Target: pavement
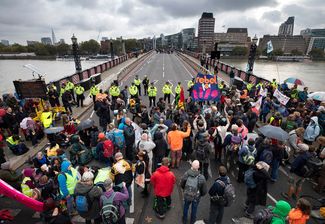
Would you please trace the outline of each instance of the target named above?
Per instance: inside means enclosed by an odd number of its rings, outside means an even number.
[[[175,86],[179,80],[186,90],[187,81],[196,75],[197,70],[191,66],[192,62],[199,63],[196,59],[186,56],[185,60],[176,54],[159,54],[153,53],[143,62],[134,67],[130,72],[120,77],[119,82],[124,85],[129,85],[133,80],[135,75],[139,75],[141,80],[146,74],[151,81],[155,81],[155,85],[158,90],[158,95],[157,99],[162,96],[162,87],[164,82],[168,80]],[[172,207],[168,212],[165,219],[161,220],[155,216],[153,209],[153,189],[149,188],[151,193],[148,198],[142,198],[140,193],[141,189],[134,187],[134,212],[126,214],[129,223],[143,224],[150,223],[173,223],[177,224],[181,223],[183,203],[182,196],[182,191],[179,186],[180,179],[186,170],[190,168],[190,162],[182,161],[180,168],[172,170],[176,176],[177,182],[172,195]],[[240,224],[252,223],[252,221],[241,217],[244,215],[243,204],[246,198],[246,188],[244,183],[239,184],[236,180],[237,170],[234,170],[228,173],[236,192],[236,200],[232,206],[225,208],[223,223],[228,224],[233,223],[231,218],[240,218]],[[281,192],[287,191],[288,167],[281,167],[278,180],[274,183],[270,183],[268,187],[268,192],[267,205],[274,205],[276,201],[282,199]],[[26,217],[32,217],[35,213],[27,208],[6,198],[0,198],[1,208],[4,203],[6,208],[21,209],[15,220],[15,223],[36,223],[35,219],[30,219],[27,221]],[[197,224],[204,222],[201,220],[208,218],[209,208],[209,197],[207,196],[201,198],[197,214]],[[206,181],[209,189],[217,177],[217,169],[219,165],[215,161],[211,159],[210,164],[211,177]],[[314,192],[312,188],[314,184],[312,180],[307,180],[304,185],[302,194],[306,194],[314,196],[317,198],[324,197],[324,194],[320,195]],[[98,116],[89,109],[80,116],[80,120],[90,118],[94,119],[96,124],[98,124]],[[142,95],[141,99],[144,104],[148,105],[148,97]],[[227,76],[221,73],[217,76],[227,81]],[[83,220],[77,217],[76,223],[83,223]],[[322,223],[313,220],[307,223]],[[295,203],[293,200],[289,203],[294,207]],[[184,96],[188,96],[187,90]],[[190,63],[184,61],[191,60]],[[261,208],[257,207],[256,211]]]

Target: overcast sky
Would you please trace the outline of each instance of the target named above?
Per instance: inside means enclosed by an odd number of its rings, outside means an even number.
[[[126,38],[138,38],[158,36],[162,33],[166,35],[179,32],[183,28],[193,27],[197,29],[199,19],[203,11],[213,12],[216,19],[215,32],[226,32],[227,27],[247,27],[250,36],[257,34],[258,38],[265,34],[277,34],[279,25],[290,16],[295,16],[294,34],[299,34],[301,29],[309,28],[325,28],[325,0],[0,0],[0,39],[8,39],[11,44],[15,42],[26,45],[26,40],[38,40],[42,37],[51,35],[51,27],[55,31],[56,39],[64,38],[68,44],[73,32],[80,41],[92,39],[99,40],[104,36],[111,38],[122,36]]]

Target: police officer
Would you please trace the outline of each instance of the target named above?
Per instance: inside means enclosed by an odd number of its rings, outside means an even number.
[[[138,76],[137,74],[134,80],[134,83],[136,86],[137,87],[139,96],[141,96],[141,81]]]
[[[179,99],[179,97],[181,90],[181,82],[178,82],[177,86],[175,88],[175,101],[178,97]]]
[[[157,88],[154,85],[154,83],[153,81],[148,89],[149,103],[150,104],[149,107],[151,107],[153,105],[155,108],[156,104]]]
[[[136,85],[134,84],[136,83],[132,83],[130,87],[129,88],[130,98],[133,99],[137,98],[138,96],[138,89]]]
[[[224,89],[225,85],[224,81],[221,81],[218,85],[218,87],[220,91]]]
[[[142,83],[144,87],[144,95],[148,95],[149,80],[147,76],[148,75],[145,75],[143,80]]]
[[[248,85],[246,87],[249,92],[250,92],[254,85],[254,84],[250,82],[246,84]]]
[[[273,89],[274,92],[278,87],[278,84],[276,80],[277,79],[273,79],[271,83],[271,85]]]
[[[74,91],[74,85],[71,81],[67,81],[65,88],[65,91],[70,91],[71,94],[74,102],[77,100],[75,100]]]
[[[77,106],[78,108],[80,104],[81,106],[82,107],[83,107],[84,93],[85,89],[84,91],[84,87],[80,86],[80,84],[76,84],[78,85],[74,88],[77,98]]]
[[[194,85],[194,83],[195,79],[193,77],[192,80],[188,81],[187,85],[189,94],[190,97],[191,95],[191,93],[193,89]]]
[[[114,81],[111,85],[111,87],[109,89],[109,94],[111,95],[112,99],[113,108],[115,109],[115,105],[116,101],[120,94],[120,90],[118,86],[117,86],[115,82]]]
[[[90,97],[92,97],[93,101],[94,105],[95,104],[96,98],[96,96],[99,92],[99,88],[94,84],[96,83],[93,83],[90,90]]]
[[[165,102],[167,98],[168,100],[169,105],[170,103],[170,96],[172,92],[172,84],[168,82],[167,81],[163,87],[162,91],[164,95],[164,100]]]
[[[61,98],[62,96],[66,90],[66,86],[65,83],[62,83],[60,89],[60,94],[59,92],[60,96]]]

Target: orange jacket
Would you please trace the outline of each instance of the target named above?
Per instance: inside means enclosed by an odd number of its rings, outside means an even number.
[[[178,131],[180,130],[170,131],[168,134],[168,143],[170,146],[171,151],[177,151],[182,149],[183,145],[183,139],[189,136],[191,131],[191,128],[189,127],[186,132]]]
[[[308,219],[309,219],[309,216],[302,213],[302,211],[298,208],[295,208],[291,209],[291,210],[288,215],[289,224],[306,224]]]

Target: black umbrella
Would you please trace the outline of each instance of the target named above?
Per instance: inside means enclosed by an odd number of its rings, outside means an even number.
[[[81,121],[78,126],[78,131],[84,130],[92,127],[94,124],[95,123],[94,120],[88,119],[87,120]]]

